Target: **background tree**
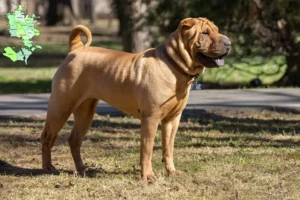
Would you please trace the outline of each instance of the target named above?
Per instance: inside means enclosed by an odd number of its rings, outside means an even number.
[[[152,41],[150,32],[151,34],[150,26],[146,24],[146,20],[151,4],[147,4],[142,0],[113,0],[113,4],[117,17],[119,21],[119,34],[122,39],[123,50],[129,52],[138,52],[149,48]]]
[[[62,22],[66,24],[72,24],[75,19],[75,18],[72,5],[71,0],[48,0],[48,9],[46,17],[46,25],[49,26],[53,26],[60,22]]]
[[[279,80],[277,84],[285,86],[300,86],[300,49],[299,44],[300,40],[299,36],[300,22],[300,1],[296,0],[230,0],[226,1],[220,0],[212,0],[208,1],[200,0],[163,0],[157,1],[157,8],[152,10],[148,18],[150,23],[157,24],[160,28],[160,33],[165,33],[166,35],[175,30],[180,20],[185,17],[198,17],[203,16],[208,18],[215,22],[221,29],[229,34],[234,43],[233,50],[234,57],[241,60],[244,57],[249,57],[255,55],[259,55],[263,56],[265,61],[275,55],[283,55],[286,61],[287,69],[283,77]]]
[[[236,10],[231,9],[232,16],[231,20],[226,20],[227,27],[228,31],[233,32],[237,37],[240,32],[243,37],[238,41],[240,45],[245,45],[243,55],[256,53],[256,54],[260,53],[269,57],[278,54],[284,55],[287,65],[287,69],[283,77],[276,83],[283,86],[300,86],[300,45],[299,41],[300,19],[300,2],[296,0],[288,0],[284,1],[278,0],[251,0],[243,1],[235,1]]]

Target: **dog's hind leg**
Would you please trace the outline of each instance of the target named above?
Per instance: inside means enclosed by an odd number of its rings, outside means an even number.
[[[47,116],[45,125],[41,136],[42,150],[42,166],[45,172],[51,173],[53,174],[57,174],[59,173],[52,164],[51,161],[51,149],[53,146],[57,136],[58,132],[60,131],[64,124],[66,122],[72,111],[72,105],[68,102],[65,101],[61,98],[57,98],[52,95],[50,98],[48,106]]]
[[[97,105],[99,99],[90,98],[85,100],[77,107],[73,113],[74,115],[74,119],[75,123],[68,141],[69,143],[73,159],[75,164],[76,170],[79,175],[84,176],[86,166],[84,166],[81,156],[80,151],[81,144],[83,139],[91,125]]]

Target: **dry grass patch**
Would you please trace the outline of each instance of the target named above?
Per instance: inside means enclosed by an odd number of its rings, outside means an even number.
[[[139,181],[139,121],[129,117],[104,117],[96,116],[89,133],[85,138],[82,148],[82,152],[85,162],[96,169],[94,173],[85,178],[76,178],[73,174],[73,163],[67,141],[73,123],[71,119],[63,128],[53,149],[53,163],[62,173],[57,176],[44,174],[40,169],[41,165],[41,147],[39,139],[44,120],[39,118],[0,118],[0,199],[281,199],[300,199],[300,114],[295,114],[270,111],[224,111],[202,111],[200,115],[192,118],[184,117],[181,124],[176,140],[175,163],[178,169],[183,170],[183,174],[176,176],[168,176],[161,161],[161,135],[159,129],[156,139],[153,164],[157,179],[155,183],[147,186]]]

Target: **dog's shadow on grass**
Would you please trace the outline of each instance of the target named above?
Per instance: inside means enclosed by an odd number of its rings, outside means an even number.
[[[75,171],[69,170],[61,170],[63,169],[58,170],[58,173],[53,174],[47,173],[42,169],[36,169],[26,168],[14,166],[10,164],[3,160],[0,160],[0,175],[7,175],[20,177],[23,176],[27,176],[34,177],[32,176],[51,175],[60,175],[61,173],[66,174],[72,176],[79,177],[81,176],[76,175]],[[82,177],[89,178],[95,178],[104,175],[124,175],[133,174],[137,175],[140,171],[136,169],[130,169],[126,171],[108,171],[102,168],[90,168],[90,169],[86,171],[84,176]]]
[[[41,169],[36,169],[26,168],[14,166],[10,164],[3,160],[0,160],[0,175],[6,175],[23,176],[37,176],[49,174],[50,173],[44,173],[46,172]],[[69,170],[58,170],[60,171],[67,174],[72,174],[73,172]],[[58,174],[52,174],[55,175],[60,175]]]

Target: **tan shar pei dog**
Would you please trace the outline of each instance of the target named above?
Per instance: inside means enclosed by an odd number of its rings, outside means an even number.
[[[140,160],[142,180],[151,182],[155,179],[151,162],[155,137],[159,123],[161,122],[162,132],[162,154],[166,169],[171,174],[176,174],[180,172],[175,168],[173,160],[174,140],[178,127],[181,115],[189,97],[190,84],[194,78],[203,73],[206,68],[218,67],[224,65],[223,57],[229,53],[231,46],[229,38],[219,33],[217,26],[206,18],[187,18],[181,21],[177,29],[167,39],[164,45],[137,53],[129,53],[97,47],[91,47],[92,36],[90,31],[86,26],[78,25],[72,29],[69,40],[70,52],[58,69],[52,81],[52,90],[48,106],[46,122],[41,136],[42,148],[42,166],[45,171],[51,173],[58,173],[51,161],[51,149],[59,131],[73,112],[74,118],[74,126],[68,140],[76,169],[76,173],[83,176],[88,168],[83,163],[80,152],[81,144],[92,122],[95,110],[99,100],[104,101],[125,113],[141,120]],[[80,33],[84,33],[87,38],[86,44],[81,43]]]

